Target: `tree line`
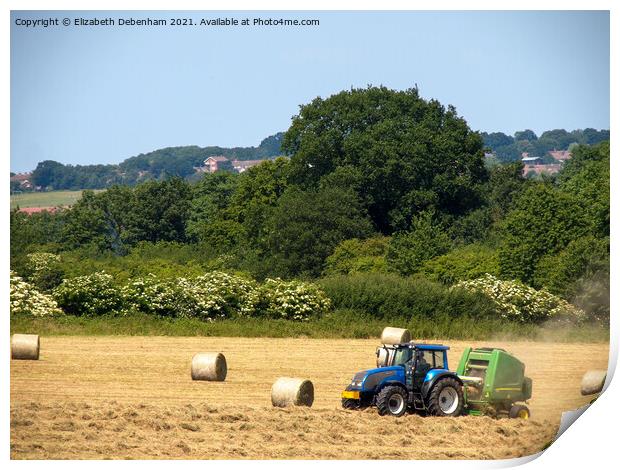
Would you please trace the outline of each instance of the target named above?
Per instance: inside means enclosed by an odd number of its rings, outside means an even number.
[[[211,156],[222,155],[230,159],[245,160],[272,158],[281,154],[280,145],[282,132],[264,139],[258,147],[241,147],[227,148],[212,146],[203,148],[195,146],[170,147],[129,158],[119,164],[77,165],[67,165],[51,160],[40,161],[32,174],[31,181],[33,185],[49,190],[105,189],[115,185],[135,185],[141,182],[177,177],[193,179],[197,177],[195,168],[203,166],[204,160]],[[18,184],[13,189],[20,189]]]
[[[563,129],[557,129],[543,132],[539,137],[531,129],[515,132],[514,136],[507,135],[501,132],[481,133],[485,146],[494,153],[501,162],[520,161],[522,153],[527,153],[531,156],[541,158],[544,163],[557,163],[547,152],[554,150],[570,150],[572,146],[581,144],[594,145],[610,139],[610,130],[598,130],[591,128],[580,130],[567,131]]]

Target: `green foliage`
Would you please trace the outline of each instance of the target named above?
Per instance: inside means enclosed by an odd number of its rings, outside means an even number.
[[[171,147],[157,150],[129,158],[118,165],[66,165],[50,160],[43,161],[38,164],[32,175],[32,180],[35,185],[50,189],[101,189],[110,187],[114,185],[134,185],[150,180],[161,180],[172,177],[187,178],[192,177],[195,173],[195,168],[203,165],[204,160],[211,156],[227,156],[230,160],[235,159],[241,160],[264,159],[281,155],[280,144],[282,137],[282,133],[278,133],[263,140],[258,147],[245,147],[225,148],[214,146],[202,148],[195,146]]]
[[[45,292],[50,291],[61,283],[64,276],[64,272],[61,266],[61,259],[59,255],[51,253],[41,252],[37,252],[26,255],[27,261],[25,267],[25,278],[38,289]]]
[[[604,142],[595,146],[579,146],[574,148],[572,157],[566,164],[558,176],[560,189],[574,196],[583,202],[583,214],[592,226],[592,233],[599,237],[609,236],[610,230],[610,147],[609,142]]]
[[[526,184],[526,180],[523,176],[523,164],[520,162],[516,162],[497,167],[491,171],[487,192],[488,206],[491,211],[493,220],[496,221],[504,217],[512,206],[515,199],[524,189]]]
[[[530,187],[520,195],[513,210],[508,214],[503,222],[503,240],[499,255],[501,277],[517,279],[530,284],[533,280],[536,266],[543,256],[557,253],[566,247],[571,241],[587,234],[588,230],[588,221],[583,218],[583,203],[574,196],[556,189],[548,184],[539,183]]]
[[[434,209],[440,212],[458,215],[478,206],[480,202],[480,184],[485,181],[487,174],[483,164],[482,141],[478,134],[471,131],[453,107],[446,108],[434,100],[426,101],[420,97],[417,89],[395,91],[380,86],[341,92],[326,99],[317,98],[302,107],[284,136],[282,148],[291,155],[291,178],[293,183],[309,187],[317,186],[322,177],[344,166],[354,167],[363,176],[360,194],[377,229],[386,234],[396,230],[407,230],[412,217],[422,210]]]
[[[473,244],[459,247],[441,256],[436,257],[424,263],[418,272],[429,279],[447,284],[453,284],[459,281],[475,279],[480,277],[487,273],[497,276],[499,272],[498,254],[495,250],[486,246],[478,244]]]
[[[502,281],[487,273],[482,277],[474,280],[463,281],[455,285],[454,289],[463,289],[473,292],[481,292],[490,298],[496,305],[500,317],[511,321],[541,323],[548,320],[557,320],[580,321],[586,318],[585,312],[562,299],[544,290],[536,290],[517,281]]]
[[[274,161],[264,162],[245,171],[240,177],[236,188],[231,198],[230,206],[227,211],[227,218],[236,222],[244,228],[242,232],[239,227],[235,230],[240,234],[245,234],[245,241],[257,247],[264,247],[267,234],[266,224],[279,199],[288,186],[287,176],[289,161],[284,158],[279,158]],[[238,227],[229,225],[228,227]]]
[[[592,236],[585,236],[572,241],[568,244],[566,248],[556,254],[543,257],[537,267],[533,282],[533,286],[544,287],[556,294],[570,297],[573,284],[581,278],[588,278],[598,272],[609,273],[609,238],[599,239]]]
[[[78,317],[68,315],[49,317],[37,317],[26,315],[12,315],[10,319],[10,333],[34,333],[46,336],[71,335],[96,335],[214,337],[328,338],[378,338],[387,320],[373,318],[359,311],[347,310],[336,310],[308,322],[298,322],[260,317],[238,317],[212,322],[191,318],[172,318],[141,314],[130,314],[122,316]],[[556,326],[552,329],[541,326],[489,318],[473,320],[469,317],[456,317],[444,316],[429,318],[415,317],[410,319],[394,317],[389,322],[409,329],[415,338],[430,340],[460,339],[485,341],[491,338],[498,340],[532,340],[562,342],[599,342],[604,343],[609,341],[609,328],[601,325],[586,324]]]
[[[151,273],[162,279],[168,279],[178,277],[194,277],[204,274],[211,258],[216,255],[207,247],[202,245],[192,245],[173,242],[160,242],[154,243],[140,242],[124,256],[118,256],[110,252],[100,252],[95,249],[87,247],[62,253],[63,262],[62,266],[68,278],[92,274],[103,270],[112,275],[118,283],[127,282],[130,278],[145,276]]]
[[[536,141],[538,138],[536,134],[531,130],[527,129],[523,131],[516,131],[514,137],[515,141],[530,141],[528,142]]]
[[[20,272],[26,262],[25,257],[27,253],[34,251],[48,251],[57,250],[62,240],[62,228],[64,221],[64,210],[57,214],[52,214],[46,211],[29,215],[13,209],[10,213],[10,238],[11,264],[12,268]]]
[[[408,275],[416,273],[424,262],[448,252],[451,246],[451,241],[443,228],[436,224],[433,220],[433,215],[429,212],[425,212],[415,219],[412,223],[412,229],[408,232],[395,234],[390,241],[386,257],[389,269],[404,275]]]
[[[359,239],[355,238],[341,242],[335,249],[333,253],[326,259],[326,267],[324,271],[326,275],[341,274],[351,274],[361,272],[387,272],[387,264],[385,257],[389,241],[389,237],[378,236],[366,239]]]
[[[328,311],[331,307],[330,301],[320,289],[315,284],[298,281],[284,281],[280,279],[268,279],[259,288],[250,292],[246,302],[242,309],[242,314],[248,316],[256,316],[270,318],[304,321],[319,317]]]
[[[33,286],[26,282],[12,271],[10,271],[10,315],[27,315],[39,317],[58,315],[62,314],[62,311],[52,297],[46,294],[40,292]]]
[[[423,278],[404,278],[394,274],[366,273],[343,276],[332,276],[321,279],[319,285],[331,300],[336,309],[351,309],[365,313],[374,318],[384,319],[399,318],[411,319],[415,318],[426,319],[440,317],[444,315],[452,318],[461,317],[473,319],[495,317],[495,307],[492,301],[483,295],[469,292],[459,289],[450,289],[442,285]]]
[[[590,318],[596,321],[608,321],[610,308],[610,252],[609,238],[600,239],[590,236],[586,236],[573,241],[563,250],[555,255],[550,255],[542,258],[537,267],[534,283],[535,286],[542,286],[555,293],[564,297],[586,312]]]
[[[131,209],[131,242],[144,241],[156,242],[161,241],[171,241],[182,242],[186,241],[186,226],[189,216],[191,196],[191,190],[188,184],[179,178],[172,178],[161,182],[148,182],[137,186],[134,191],[134,205]]]
[[[212,174],[205,174],[201,180],[192,187],[191,212],[187,229],[188,236],[194,240],[215,242],[215,246],[227,248],[237,239],[236,233],[240,228],[231,229],[239,223],[232,221],[222,220],[223,212],[229,207],[231,199],[237,187],[239,175],[225,172],[219,172]]]
[[[53,290],[53,297],[66,314],[79,316],[94,316],[120,313],[124,305],[123,299],[119,289],[115,284],[111,275],[103,272],[74,278],[66,279],[57,287]]]
[[[479,208],[461,217],[456,218],[449,223],[449,237],[458,244],[468,244],[477,242],[486,239],[492,223],[492,213],[489,207]]]
[[[94,245],[100,250],[110,250],[120,255],[126,254],[130,247],[141,241],[186,241],[185,231],[190,209],[191,192],[188,183],[176,178],[160,182],[151,181],[140,185],[133,189],[126,186],[114,186],[106,191],[96,194],[91,191],[84,191],[83,196],[67,214],[62,233],[66,248],[73,249],[85,245]]]
[[[350,190],[331,187],[317,190],[303,190],[293,187],[286,191],[279,200],[267,224],[268,229],[267,244],[275,270],[285,277],[296,276],[318,276],[323,269],[326,258],[330,255],[338,244],[347,239],[368,236],[372,231],[371,224],[355,193]]]

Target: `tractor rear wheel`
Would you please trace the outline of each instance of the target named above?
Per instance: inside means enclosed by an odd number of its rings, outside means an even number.
[[[518,418],[526,420],[530,418],[530,412],[527,406],[515,404],[511,408],[509,412],[510,419],[511,418]]]
[[[451,377],[447,377],[439,380],[433,387],[428,398],[428,409],[430,415],[439,416],[458,416],[462,413],[464,402],[462,386],[458,381]]]
[[[407,410],[407,392],[402,387],[396,386],[387,386],[378,393],[376,400],[376,404],[380,415],[391,415],[397,417],[399,417],[405,414]]]

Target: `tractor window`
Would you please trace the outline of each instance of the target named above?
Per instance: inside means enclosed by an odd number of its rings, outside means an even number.
[[[446,368],[444,362],[444,355],[443,351],[435,351],[433,352],[434,360],[434,368],[439,369],[444,369]]]
[[[423,359],[420,363],[428,366],[425,366],[429,369],[445,369],[444,358],[443,351],[438,351],[424,350],[420,352],[420,358]]]
[[[401,348],[403,349],[398,349],[395,351],[394,362],[393,360],[393,365],[402,365],[409,361],[411,359],[412,355],[412,350],[409,348]]]

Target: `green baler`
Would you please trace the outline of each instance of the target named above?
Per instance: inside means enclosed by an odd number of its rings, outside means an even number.
[[[467,347],[463,353],[456,374],[463,382],[466,407],[468,413],[474,415],[486,414],[496,416],[507,415],[513,418],[529,419],[530,411],[524,403],[532,396],[532,380],[525,376],[525,365],[516,358],[504,350],[497,348],[473,348]]]

